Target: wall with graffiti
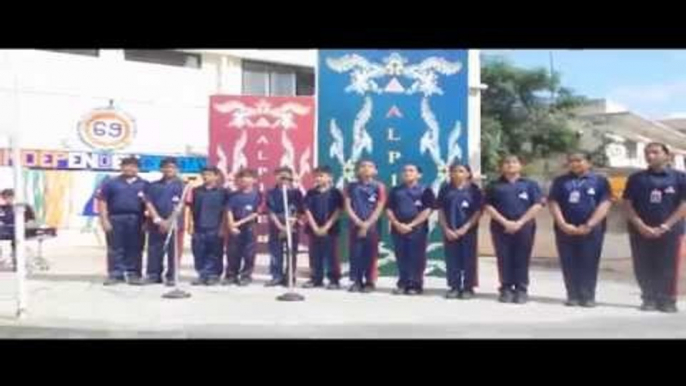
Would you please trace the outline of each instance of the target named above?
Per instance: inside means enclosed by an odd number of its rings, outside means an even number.
[[[446,178],[449,165],[455,161],[469,160],[468,145],[469,123],[468,50],[320,50],[318,68],[318,163],[331,165],[337,173],[337,185],[341,187],[354,178],[354,163],[362,158],[371,159],[378,165],[380,180],[389,186],[394,185],[399,181],[401,166],[407,162],[412,162],[424,169],[423,182],[437,191]],[[433,242],[429,245],[429,262],[426,273],[440,273],[445,271],[441,256],[441,245],[434,215],[430,222]],[[394,272],[392,247],[385,227],[379,264],[381,274]]]

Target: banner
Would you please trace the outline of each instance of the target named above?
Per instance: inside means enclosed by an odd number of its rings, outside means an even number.
[[[304,190],[312,186],[312,175],[314,147],[314,120],[315,110],[313,97],[268,97],[215,95],[210,98],[209,162],[217,166],[226,174],[233,174],[246,167],[255,169],[258,173],[258,182],[260,190],[264,192],[273,187],[275,182],[273,170],[280,166],[288,166],[293,169],[296,183]],[[265,226],[261,224],[259,239],[261,243],[266,242]]]
[[[377,164],[380,180],[390,187],[399,183],[402,166],[410,161],[423,169],[423,182],[433,188],[436,193],[447,177],[449,164],[468,160],[468,50],[320,50],[318,61],[318,163],[330,165],[337,173],[336,184],[340,187],[354,178],[354,164],[361,159],[370,159]],[[430,221],[432,241],[429,246],[428,274],[440,274],[445,271],[442,248],[435,214]],[[394,258],[386,224],[381,246],[379,265],[381,274],[395,274]]]

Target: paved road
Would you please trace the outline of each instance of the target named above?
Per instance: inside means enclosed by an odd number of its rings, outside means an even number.
[[[638,301],[637,287],[630,281],[601,280],[598,295],[600,306],[594,309],[568,308],[561,304],[564,293],[558,269],[538,268],[532,270],[531,301],[528,305],[499,304],[496,300],[497,273],[493,258],[482,258],[480,266],[481,285],[478,298],[468,301],[443,299],[444,279],[428,277],[426,294],[416,297],[390,295],[394,282],[392,278],[380,278],[379,292],[365,295],[315,289],[299,290],[307,299],[299,303],[278,302],[274,299],[284,289],[263,287],[264,276],[258,275],[258,282],[248,287],[183,287],[193,293],[190,299],[172,300],[160,298],[167,288],[160,286],[133,287],[129,286],[102,287],[102,251],[95,248],[61,248],[48,252],[52,265],[50,272],[33,274],[29,283],[30,311],[24,319],[18,321],[13,318],[13,280],[10,273],[0,273],[0,338],[342,338],[667,338],[686,338],[686,312],[675,315],[639,312],[636,308]],[[189,280],[193,272],[187,266],[183,272],[184,279]]]

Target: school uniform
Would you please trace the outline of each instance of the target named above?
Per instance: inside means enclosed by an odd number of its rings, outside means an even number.
[[[227,255],[229,263],[225,278],[230,281],[242,280],[247,281],[251,281],[254,268],[257,246],[257,240],[256,229],[257,219],[239,226],[240,234],[236,235],[232,234],[229,237],[230,251]],[[229,198],[226,210],[231,211],[234,221],[238,221],[254,213],[259,213],[262,202],[262,194],[255,189],[248,192],[238,191],[232,192]]]
[[[322,285],[325,272],[330,284],[338,284],[340,279],[341,274],[340,261],[338,251],[338,239],[340,231],[340,225],[338,219],[330,228],[326,235],[320,236],[316,235],[308,225],[305,230],[309,237],[309,251],[311,274],[311,280],[316,285]],[[320,227],[326,224],[333,214],[338,210],[343,210],[343,197],[340,191],[334,187],[330,187],[323,191],[316,188],[308,190],[304,199],[304,208],[310,212],[316,224]]]
[[[604,220],[594,227],[589,234],[583,236],[567,235],[555,224],[555,237],[568,299],[585,303],[594,301],[599,264],[606,227],[606,221]],[[550,200],[557,203],[565,221],[572,225],[579,226],[587,223],[600,205],[611,199],[611,189],[608,181],[604,176],[591,172],[581,175],[570,173],[557,177],[553,182],[549,196]]]
[[[141,278],[142,264],[142,255],[144,243],[144,233],[143,228],[145,208],[144,200],[144,193],[149,183],[138,176],[128,181],[123,175],[108,180],[103,184],[98,194],[99,199],[107,203],[109,221],[112,226],[112,231],[107,233],[108,243],[108,277],[117,280],[123,280],[125,276],[130,278],[137,279]]]
[[[471,291],[478,285],[478,251],[477,247],[478,235],[478,223],[464,235],[456,240],[449,240],[444,236],[444,251],[447,274],[447,283],[449,288],[460,292]],[[483,194],[481,190],[476,184],[470,183],[461,188],[449,183],[442,186],[439,192],[436,205],[437,209],[442,211],[449,229],[456,230],[463,226],[477,213],[483,209]]]
[[[151,220],[148,227],[148,248],[146,273],[149,280],[158,282],[161,281],[164,267],[164,256],[167,255],[167,270],[164,278],[169,282],[173,281],[175,277],[174,271],[176,266],[176,262],[174,258],[177,247],[179,235],[183,235],[183,216],[179,215],[177,230],[175,239],[171,239],[165,252],[164,245],[167,238],[167,232],[162,231],[158,225]],[[150,183],[145,193],[146,200],[153,206],[162,220],[168,220],[171,216],[176,206],[179,205],[183,194],[184,186],[183,182],[180,178],[168,179],[162,178],[160,180]]]
[[[413,289],[421,291],[423,287],[423,276],[426,265],[426,257],[428,226],[426,221],[415,227],[411,232],[404,234],[400,233],[391,225],[391,233],[399,276],[397,287],[406,290]],[[435,204],[435,196],[431,188],[421,184],[410,186],[404,184],[392,188],[388,196],[387,208],[391,210],[398,221],[402,223],[408,223],[412,221],[424,210],[433,208]]]
[[[271,259],[269,268],[273,281],[285,280],[287,271],[290,267],[291,259],[288,259],[284,267],[284,251],[284,247],[287,242],[286,238],[280,238],[279,234],[279,230],[270,219],[268,229],[269,227],[268,246]],[[282,188],[277,186],[267,192],[267,196],[266,203],[268,212],[277,216],[280,222],[285,226],[285,212]],[[287,193],[290,217],[296,217],[303,212],[303,197],[300,189],[288,188]],[[299,223],[297,222],[291,227],[292,233],[292,259],[296,268],[297,266],[297,254],[299,242]]]
[[[677,295],[679,253],[684,231],[684,220],[682,219],[673,225],[670,230],[657,239],[646,238],[640,234],[631,222],[628,226],[632,255],[635,273],[644,301],[660,304],[675,304]],[[675,212],[686,197],[686,174],[669,168],[658,171],[649,169],[632,174],[629,178],[623,194],[624,199],[631,200],[631,204],[638,216],[648,227],[659,227]]]
[[[495,220],[491,220],[490,227],[497,259],[500,282],[500,293],[514,292],[527,294],[529,280],[529,264],[532,252],[536,228],[536,223],[533,218],[518,231],[512,234],[506,233],[504,227]],[[520,178],[512,182],[508,181],[504,176],[490,184],[486,192],[486,204],[490,205],[509,221],[518,221],[534,204],[543,204],[543,197],[538,183],[528,178]]]
[[[350,221],[349,239],[350,280],[357,285],[374,285],[377,277],[377,266],[380,232],[381,225],[380,221],[370,227],[365,237],[358,237],[359,228]],[[344,191],[350,202],[353,211],[360,220],[365,221],[371,217],[377,206],[378,202],[385,200],[386,194],[385,186],[378,181],[360,182],[349,183]]]
[[[228,193],[225,188],[218,186],[210,188],[204,185],[193,188],[190,205],[193,221],[192,247],[195,268],[201,281],[218,280],[223,270],[223,260],[224,244],[221,227],[224,223],[225,208],[227,203]]]

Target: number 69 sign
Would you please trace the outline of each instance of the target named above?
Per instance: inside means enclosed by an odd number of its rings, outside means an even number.
[[[109,107],[94,110],[84,116],[79,123],[78,128],[79,135],[82,141],[92,148],[102,150],[118,150],[130,145],[135,135],[136,128],[134,119],[124,112],[114,108]]]

